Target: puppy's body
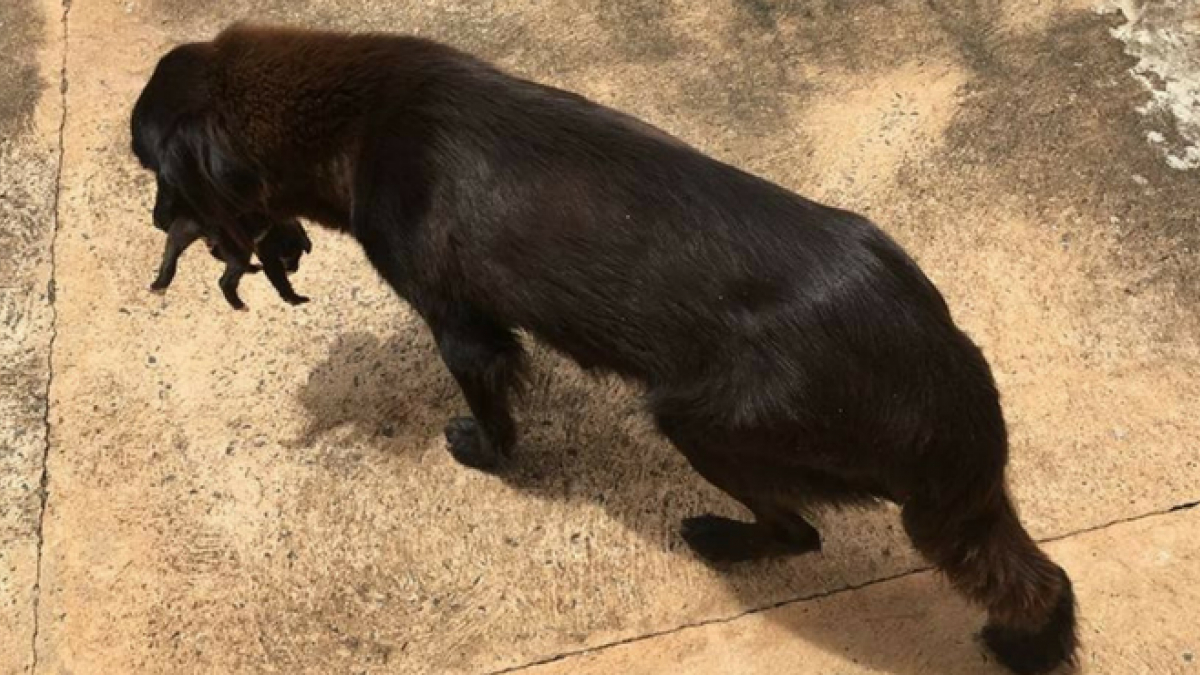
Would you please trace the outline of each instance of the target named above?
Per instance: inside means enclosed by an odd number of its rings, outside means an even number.
[[[648,125],[572,94],[513,78],[451,48],[412,38],[233,28],[210,42],[183,46],[164,58],[134,111],[135,150],[145,165],[181,189],[197,208],[213,214],[259,209],[278,217],[306,216],[354,235],[382,276],[426,319],[474,417],[451,420],[446,430],[452,453],[465,464],[490,468],[516,440],[507,397],[520,375],[524,355],[514,331],[522,327],[586,367],[610,370],[642,383],[658,426],[701,474],[749,507],[753,524],[706,516],[685,521],[684,536],[701,555],[719,561],[814,550],[820,537],[797,512],[808,505],[888,499],[903,505],[904,523],[915,544],[966,594],[990,610],[985,637],[1004,662],[1019,672],[1041,672],[1073,657],[1074,602],[1067,576],[1044,556],[1019,524],[1005,488],[1006,430],[991,374],[981,352],[955,326],[942,297],[904,252],[871,223],[856,215],[812,202],[708,157]]]
[[[299,222],[293,219],[269,226],[255,246],[262,266],[251,264],[249,255],[231,242],[219,243],[215,241],[209,242],[210,254],[227,264],[218,284],[226,300],[236,310],[246,309],[236,290],[243,275],[264,270],[281,298],[291,304],[302,304],[309,300],[295,292],[287,275],[297,270],[300,257],[311,250],[311,243]],[[207,240],[214,236],[195,220],[185,217],[175,217],[167,229],[167,240],[157,277],[150,287],[154,292],[165,292],[175,277],[179,257],[197,240],[203,238]]]
[[[166,291],[172,282],[177,272],[178,260],[187,249],[196,241],[204,237],[204,232],[200,224],[192,220],[180,218],[174,221],[167,229],[167,240],[156,279],[151,285],[151,290],[161,293]],[[210,253],[219,260],[224,260],[218,246],[210,246]]]

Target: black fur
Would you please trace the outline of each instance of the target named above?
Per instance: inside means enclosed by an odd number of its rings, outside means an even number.
[[[1074,627],[1076,623],[1076,604],[1070,582],[1061,571],[1064,590],[1045,625],[1033,630],[992,625],[986,626],[982,634],[983,640],[1005,666],[1019,675],[1034,675],[1051,671],[1061,663],[1074,663],[1078,644]]]
[[[652,126],[569,93],[518,79],[446,46],[418,38],[234,27],[210,42],[181,46],[163,58],[134,110],[134,148],[141,160],[213,222],[236,223],[238,213],[263,212],[274,218],[306,217],[353,235],[383,278],[423,316],[472,413],[445,428],[452,454],[466,465],[491,469],[508,457],[517,437],[508,399],[520,380],[525,355],[515,330],[524,329],[587,368],[605,369],[641,383],[657,425],[703,476],[748,507],[755,521],[742,523],[710,517],[688,520],[684,534],[700,556],[725,561],[817,550],[820,537],[800,513],[808,506],[888,499],[903,505],[905,527],[918,548],[945,572],[959,590],[989,610],[988,641],[1012,668],[1037,673],[1073,658],[1074,624],[1070,582],[1022,529],[1005,486],[1008,443],[997,391],[983,353],[956,326],[941,295],[907,255],[877,227],[857,214],[819,204],[706,156]]]

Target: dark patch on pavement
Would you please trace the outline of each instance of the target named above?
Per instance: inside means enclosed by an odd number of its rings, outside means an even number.
[[[621,2],[601,2],[596,7],[597,17],[600,23],[614,39],[611,45],[623,56],[630,60],[659,60],[671,58],[679,53],[683,45],[669,25],[669,4],[658,0],[629,0]]]
[[[1005,184],[1007,194],[1023,197],[1027,218],[1066,229],[1112,227],[1119,245],[1116,253],[1121,262],[1144,272],[1152,265],[1159,280],[1169,274],[1177,291],[1191,300],[1200,300],[1200,275],[1190,261],[1200,246],[1200,195],[1194,173],[1171,170],[1145,140],[1148,122],[1136,109],[1146,102],[1147,94],[1128,73],[1133,61],[1109,32],[1113,19],[1087,12],[1061,19],[1043,34],[991,42],[981,60],[991,65],[965,88],[961,108],[946,134],[946,157],[936,164],[949,167],[956,176],[931,176],[908,170],[906,180],[934,190],[961,187],[963,178],[979,172],[989,172]],[[1081,216],[1075,220],[1063,217],[1064,212]]]
[[[42,83],[39,73],[38,52],[43,40],[44,20],[39,9],[32,0],[4,0],[0,5],[0,141],[4,141],[25,129],[40,98]]]
[[[924,0],[941,28],[953,41],[965,64],[981,73],[991,72],[997,65],[994,51],[999,34],[1001,13],[1000,0]]]
[[[765,29],[771,29],[776,26],[775,9],[773,3],[768,0],[736,0],[735,6],[752,22],[760,28]]]

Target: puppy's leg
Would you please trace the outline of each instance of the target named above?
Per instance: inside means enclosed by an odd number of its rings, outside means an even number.
[[[460,387],[473,416],[453,418],[444,429],[451,454],[462,464],[484,470],[493,469],[503,457],[508,455],[515,440],[516,428],[509,409],[509,394],[519,380],[524,364],[524,351],[513,332],[481,315],[461,311],[452,316],[429,321],[443,360]]]
[[[238,295],[237,290],[241,277],[247,272],[247,267],[236,264],[227,264],[226,269],[220,278],[218,283],[224,297],[230,306],[234,309],[240,311],[245,311],[247,308]]]
[[[234,246],[228,243],[224,243],[219,247],[226,264],[225,270],[219,281],[219,285],[226,300],[235,310],[243,311],[247,309],[244,303],[240,300],[237,291],[240,280],[247,272],[251,271],[253,267],[250,263],[250,253],[246,251],[236,250]]]
[[[280,259],[265,251],[260,253],[262,268],[268,278],[282,299],[294,306],[308,302],[309,298],[297,294],[291,284],[283,263]]]
[[[772,487],[756,479],[763,472],[760,467],[745,467],[744,462],[754,462],[754,455],[736,462],[730,455],[731,449],[722,444],[730,442],[732,434],[710,432],[701,420],[684,420],[661,416],[656,417],[660,429],[704,478],[746,506],[754,516],[754,522],[746,522],[709,514],[683,519],[681,534],[690,547],[702,558],[711,563],[728,563],[801,554],[819,550],[821,545],[819,532],[775,493]]]
[[[152,291],[161,293],[166,291],[177,272],[177,261],[184,251],[201,236],[201,228],[192,221],[180,219],[175,221],[168,230],[167,241],[157,277],[150,287]]]

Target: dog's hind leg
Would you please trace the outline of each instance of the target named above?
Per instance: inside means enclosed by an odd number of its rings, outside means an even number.
[[[782,495],[775,492],[773,486],[756,479],[765,467],[746,466],[734,455],[738,450],[724,444],[736,441],[736,434],[710,433],[702,422],[657,415],[656,420],[661,431],[685,456],[693,467],[707,480],[746,506],[755,517],[752,523],[709,514],[683,519],[681,534],[690,547],[702,558],[711,563],[728,563],[767,558],[797,555],[820,550],[820,536],[818,531],[789,505]],[[755,457],[746,457],[743,462],[752,463]]]
[[[483,470],[494,469],[502,458],[508,455],[515,441],[516,427],[511,415],[509,402],[510,394],[519,381],[524,365],[524,351],[512,330],[500,325],[483,315],[459,308],[439,316],[427,316],[442,358],[461,390],[474,417],[455,417],[444,427],[450,453],[462,464]]]
[[[1051,561],[1022,527],[1000,476],[996,475],[990,484],[977,485],[956,498],[930,500],[920,494],[903,505],[903,523],[916,548],[938,567],[959,591],[987,608],[989,620],[982,634],[984,641],[1008,668],[1022,675],[1043,674],[1073,660],[1077,646],[1075,601],[1071,582],[1063,570]]]

